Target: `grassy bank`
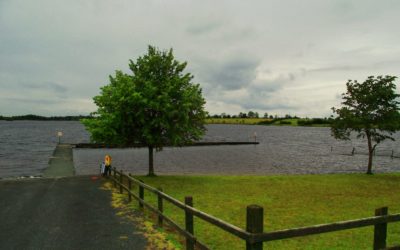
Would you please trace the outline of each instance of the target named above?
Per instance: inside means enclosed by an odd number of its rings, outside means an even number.
[[[363,174],[339,174],[337,175],[253,176],[161,176],[154,178],[140,177],[144,182],[156,187],[162,187],[165,192],[181,200],[186,196],[192,195],[195,207],[245,229],[245,216],[246,206],[250,204],[257,204],[264,207],[265,227],[264,231],[268,231],[326,223],[372,216],[376,207],[389,206],[389,213],[400,213],[399,195],[400,191],[400,174],[382,174],[370,176]],[[268,249],[371,249],[373,237],[373,227],[363,228],[300,238],[264,243]],[[235,237],[195,218],[195,233],[198,238],[213,249],[244,249],[244,243]],[[400,227],[399,223],[389,224],[388,233],[388,243],[391,245],[399,242]],[[165,202],[165,210],[168,215],[183,225],[183,212]],[[145,199],[156,205],[156,198],[147,191]]]

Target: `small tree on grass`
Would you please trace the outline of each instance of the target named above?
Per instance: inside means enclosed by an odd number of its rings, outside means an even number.
[[[149,151],[149,176],[155,175],[153,161],[153,149],[160,150],[166,145],[181,146],[200,139],[205,132],[204,121],[206,114],[204,107],[205,101],[202,96],[201,89],[198,84],[192,84],[193,75],[184,72],[187,62],[181,63],[174,59],[172,48],[168,51],[161,51],[149,45],[147,54],[138,58],[135,62],[131,60],[129,65],[132,75],[126,74],[117,70],[115,76],[110,76],[110,84],[101,88],[101,95],[94,97],[94,101],[98,108],[94,119],[83,120],[84,124],[91,134],[91,139],[96,142],[109,143],[123,145],[128,145],[139,143],[146,145]]]
[[[332,110],[337,116],[333,121],[331,129],[332,135],[337,139],[346,140],[350,140],[350,136],[351,132],[355,132],[358,138],[367,138],[369,156],[367,174],[372,174],[372,163],[374,150],[378,144],[386,139],[395,140],[391,135],[400,129],[400,117],[398,104],[399,104],[398,98],[400,95],[395,93],[396,86],[394,83],[396,76],[377,76],[379,77],[370,76],[362,83],[350,80],[346,84],[347,88],[347,92],[342,94],[343,102],[343,107],[338,109],[333,107]]]

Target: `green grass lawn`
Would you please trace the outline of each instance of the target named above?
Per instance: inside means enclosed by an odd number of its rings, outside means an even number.
[[[269,231],[327,223],[373,216],[375,208],[389,206],[389,213],[400,213],[400,174],[378,174],[374,175],[356,174],[336,174],[334,175],[287,175],[265,176],[176,176],[138,177],[151,186],[163,188],[164,192],[182,201],[185,196],[192,196],[195,207],[205,212],[218,217],[232,224],[245,228],[246,205],[257,204],[264,207],[264,231]],[[264,249],[372,249],[373,227],[366,227],[338,232],[290,239],[264,243]],[[195,219],[195,235],[212,249],[244,249],[245,242],[199,219]],[[400,223],[391,223],[388,228],[388,245],[400,244]],[[165,202],[165,213],[184,226],[183,218],[184,212]],[[145,199],[156,206],[156,198],[152,193],[145,191]]]

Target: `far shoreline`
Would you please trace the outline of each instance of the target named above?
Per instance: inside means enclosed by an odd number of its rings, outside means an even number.
[[[207,125],[211,124],[228,125],[250,125],[273,126],[289,126],[312,127],[330,127],[330,120],[326,118],[276,118],[272,119],[268,118],[206,118],[204,124]],[[0,115],[0,121],[5,121],[9,122],[16,121],[75,121],[79,122],[83,119],[92,119],[92,116],[85,116],[81,115],[77,116],[55,116],[49,117],[33,115],[15,116],[9,117],[5,117]]]

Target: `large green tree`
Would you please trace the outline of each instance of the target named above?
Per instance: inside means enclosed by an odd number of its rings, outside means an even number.
[[[83,120],[84,124],[90,133],[92,141],[113,144],[128,145],[139,143],[147,145],[149,153],[149,175],[154,175],[153,150],[161,150],[165,145],[181,146],[200,139],[205,132],[204,121],[206,114],[204,107],[205,102],[199,84],[193,84],[193,75],[184,72],[187,62],[181,63],[174,58],[172,48],[168,51],[161,51],[150,45],[146,54],[138,58],[135,62],[131,60],[129,66],[132,74],[127,74],[117,70],[114,76],[110,76],[110,84],[101,88],[101,94],[93,98],[98,110],[94,114],[94,119]]]
[[[372,168],[373,154],[378,144],[387,139],[394,140],[392,136],[397,130],[400,130],[400,124],[399,103],[398,99],[400,95],[396,93],[395,76],[377,76],[379,77],[370,76],[362,83],[350,79],[347,83],[347,92],[342,94],[343,101],[342,103],[343,107],[339,108],[331,108],[336,116],[332,124],[331,131],[333,136],[337,139],[346,140],[350,140],[350,136],[352,132],[356,134],[357,138],[366,138],[368,146],[369,158],[368,163],[367,174],[372,174]]]

